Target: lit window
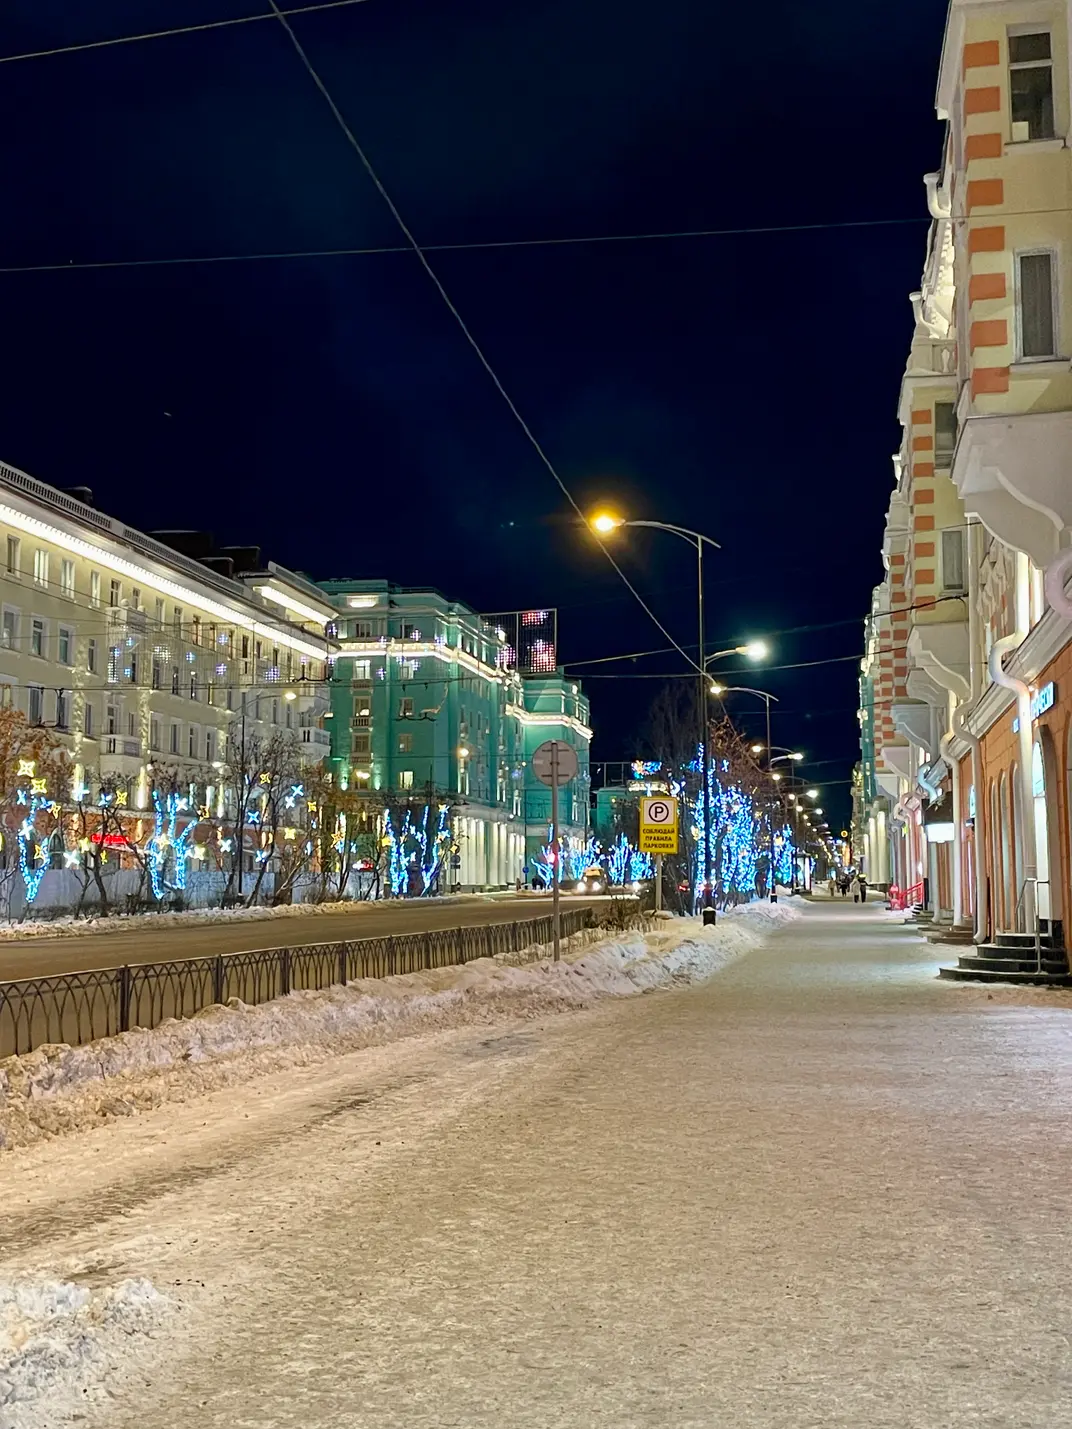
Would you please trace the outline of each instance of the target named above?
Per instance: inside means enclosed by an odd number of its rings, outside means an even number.
[[[34,553],[34,583],[47,588],[49,576],[49,552],[42,549],[36,549]]]
[[[14,536],[7,536],[7,574],[17,577],[20,573],[20,556],[21,542],[19,538]]]
[[[90,603],[95,607],[101,606],[101,577],[99,571],[92,571],[90,574]]]
[[[403,790],[409,790],[413,788],[414,775],[412,770],[404,770],[399,771],[398,782],[398,787]]]
[[[58,656],[59,662],[65,665],[72,665],[73,636],[71,630],[65,627],[60,627],[58,633]]]
[[[73,599],[75,591],[75,566],[74,561],[65,557],[61,562],[61,572],[60,585],[61,593],[65,598]]]
[[[32,619],[31,632],[30,653],[35,656],[44,657],[45,625],[43,620],[36,617]]]
[[[413,744],[413,736],[407,733],[399,735],[398,744],[398,752],[401,754],[407,754],[412,752]]]

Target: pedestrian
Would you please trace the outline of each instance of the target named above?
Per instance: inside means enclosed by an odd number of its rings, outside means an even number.
[[[831,872],[828,880],[828,888],[829,896],[833,899],[835,895],[837,884],[836,876],[834,872]]]
[[[861,904],[866,901],[867,883],[865,878],[862,872],[857,874],[854,887],[854,901],[858,900]]]
[[[846,897],[849,891],[850,879],[848,873],[843,873],[839,878],[839,888],[842,898]]]

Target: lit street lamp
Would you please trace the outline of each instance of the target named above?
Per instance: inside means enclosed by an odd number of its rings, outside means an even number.
[[[753,659],[763,659],[767,653],[765,643],[759,641],[706,655],[703,568],[704,546],[721,549],[718,543],[699,532],[669,523],[643,520],[626,520],[609,512],[600,512],[590,519],[589,526],[598,537],[606,537],[623,527],[652,529],[670,532],[695,547],[697,559],[697,593],[698,645],[699,747],[702,793],[704,854],[703,859],[704,892],[703,905],[705,909],[711,907],[712,877],[710,837],[711,816],[708,771],[708,712],[706,667],[711,660],[730,654],[743,654]]]

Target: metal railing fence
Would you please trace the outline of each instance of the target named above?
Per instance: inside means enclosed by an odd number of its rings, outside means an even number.
[[[463,964],[477,959],[512,953],[552,941],[552,918],[548,915],[514,921],[386,936],[249,951],[0,982],[0,1057],[25,1054],[47,1044],[79,1045],[135,1028],[153,1028],[170,1018],[189,1018],[203,1009],[235,999],[254,1006],[295,990],[317,990],[366,978],[377,978]],[[562,935],[569,936],[598,923],[594,909],[562,910]]]

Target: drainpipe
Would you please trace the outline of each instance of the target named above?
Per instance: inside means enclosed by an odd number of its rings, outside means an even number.
[[[973,865],[974,881],[974,921],[973,942],[978,945],[986,941],[988,933],[985,923],[985,872],[987,841],[987,832],[985,818],[987,803],[982,785],[981,740],[968,728],[964,706],[958,706],[953,715],[954,732],[968,743],[971,753],[973,787],[975,792],[974,851]],[[958,829],[960,824],[958,804],[957,811]],[[990,831],[993,837],[997,831]]]
[[[1028,634],[1030,577],[1028,556],[1019,551],[1016,556],[1016,631],[996,641],[989,652],[988,669],[993,682],[1013,691],[1017,698],[1019,757],[1021,785],[1021,837],[1024,881],[1022,897],[1026,930],[1033,933],[1038,929],[1035,898],[1037,871],[1033,808],[1033,789],[1031,775],[1032,733],[1031,694],[1025,682],[1005,672],[1002,659],[1021,644]]]

